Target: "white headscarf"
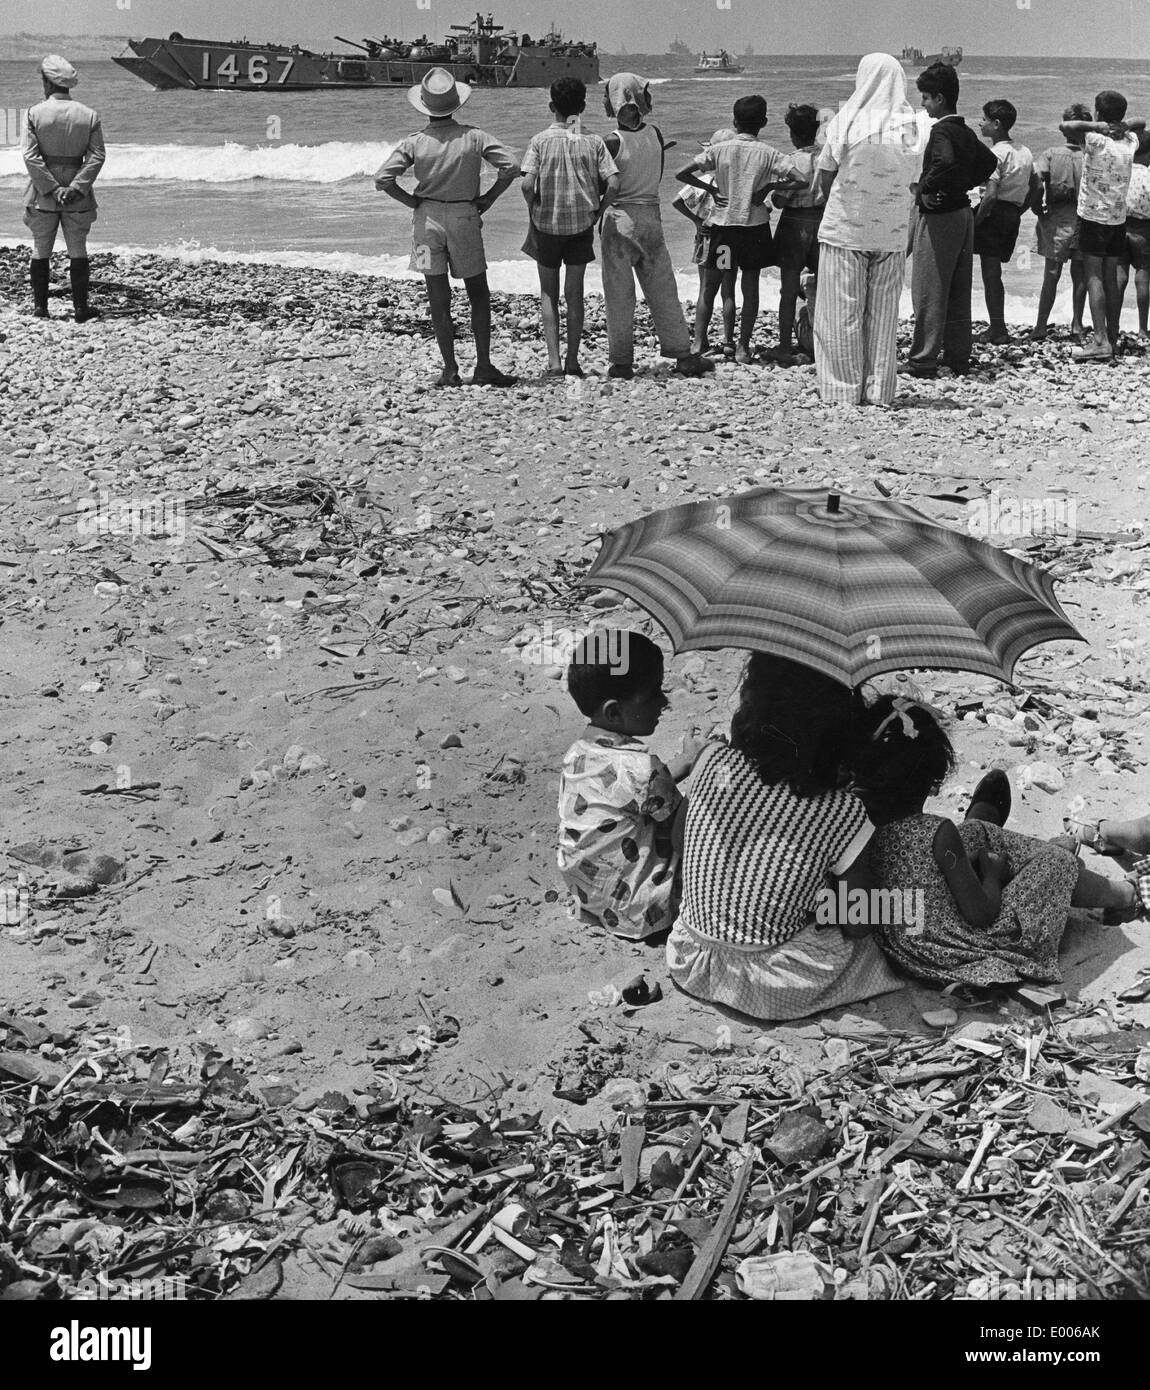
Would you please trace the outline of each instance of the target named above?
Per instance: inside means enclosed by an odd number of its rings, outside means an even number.
[[[78,74],[74,67],[64,58],[57,54],[50,54],[43,59],[40,70],[44,77],[55,86],[67,90],[75,86],[78,81]]]
[[[900,61],[887,53],[871,53],[862,58],[857,71],[855,90],[826,128],[826,145],[837,163],[841,163],[846,153],[853,147],[868,142],[916,145],[919,137],[916,113],[908,101],[906,76]]]
[[[607,81],[607,101],[621,128],[632,130],[637,129],[642,122],[644,116],[652,110],[647,80],[636,74],[627,72],[614,75]]]

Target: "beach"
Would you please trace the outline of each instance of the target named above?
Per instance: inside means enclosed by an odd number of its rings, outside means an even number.
[[[592,1090],[581,1107],[555,1096],[585,1035],[612,1026],[610,993],[643,972],[665,997],[633,1016],[615,1074],[653,1078],[716,1047],[750,1048],[765,1035],[808,1059],[822,1056],[821,1025],[769,1027],[724,1019],[671,987],[660,951],[594,933],[565,917],[555,870],[556,797],[561,756],[583,727],[563,683],[562,635],[600,621],[661,635],[644,613],[607,592],[574,588],[603,530],[651,510],[766,485],[892,496],[964,530],[976,505],[1002,522],[997,539],[1054,568],[1063,605],[1089,642],[1038,647],[1020,661],[1016,689],[956,672],[885,678],[883,688],[915,691],[950,715],[961,767],[936,806],[953,817],[986,766],[1005,766],[1015,787],[1015,828],[1055,836],[1074,797],[1097,816],[1144,813],[1150,685],[1146,608],[1150,585],[1149,357],[1131,353],[1114,367],[1074,366],[1061,329],[1041,347],[980,348],[971,378],[901,382],[894,410],[821,406],[812,368],[720,367],[704,381],[676,380],[656,357],[644,309],[636,381],[607,382],[601,304],[589,304],[585,381],[544,379],[535,299],[496,293],[494,361],[522,377],[516,389],[430,390],[438,366],[419,287],[406,281],[198,257],[93,256],[94,297],[107,317],[78,328],[55,296],[49,324],[27,316],[26,253],[0,251],[0,354],[5,392],[3,626],[8,923],[0,932],[8,1008],[99,1042],[165,1049],[174,1073],[194,1069],[208,1048],[235,1058],[255,1086],[284,1087],[301,1110],[335,1088],[354,1100],[382,1084],[465,1099],[506,1083],[516,1105],[593,1124],[613,1112]],[[1135,1027],[1150,1027],[1150,1003],[1117,1001],[1147,960],[1145,925],[1102,929],[1080,913],[1063,946],[1064,993]],[[730,651],[670,661],[672,705],[651,745],[669,759],[690,727],[726,728],[743,657]],[[81,848],[121,866],[116,880],[72,897],[49,892],[50,871],[10,852],[22,846]],[[914,984],[850,1013],[920,1035],[940,995]],[[1066,535],[1023,535],[1008,519],[1039,500],[1059,502]],[[1023,1016],[1020,1003],[960,1009],[963,1021]]]

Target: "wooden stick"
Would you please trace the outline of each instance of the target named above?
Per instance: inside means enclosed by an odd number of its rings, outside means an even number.
[[[1001,1129],[1000,1122],[990,1122],[985,1125],[974,1155],[964,1175],[956,1184],[956,1190],[962,1192],[969,1191],[976,1173],[982,1162],[983,1158]]]
[[[747,1149],[740,1169],[734,1180],[717,1223],[711,1235],[696,1257],[675,1297],[675,1301],[695,1301],[701,1299],[710,1285],[724,1254],[752,1177],[755,1160],[753,1149]]]

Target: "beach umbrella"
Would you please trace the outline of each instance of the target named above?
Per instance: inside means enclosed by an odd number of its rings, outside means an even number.
[[[885,671],[922,667],[965,670],[1011,682],[1015,662],[1033,645],[1056,640],[1083,640],[1054,597],[1052,576],[1019,558],[933,521],[905,503],[808,490],[760,488],[711,501],[684,504],[640,518],[603,535],[600,552],[581,584],[618,590],[643,607],[667,630],[676,652],[734,647],[762,651],[791,659],[853,687]]]

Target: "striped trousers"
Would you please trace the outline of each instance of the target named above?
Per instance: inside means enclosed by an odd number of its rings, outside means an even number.
[[[889,405],[894,399],[897,381],[897,338],[899,299],[903,283],[906,257],[904,251],[886,252],[857,251],[822,243],[814,324],[816,369],[821,398],[825,403]]]

